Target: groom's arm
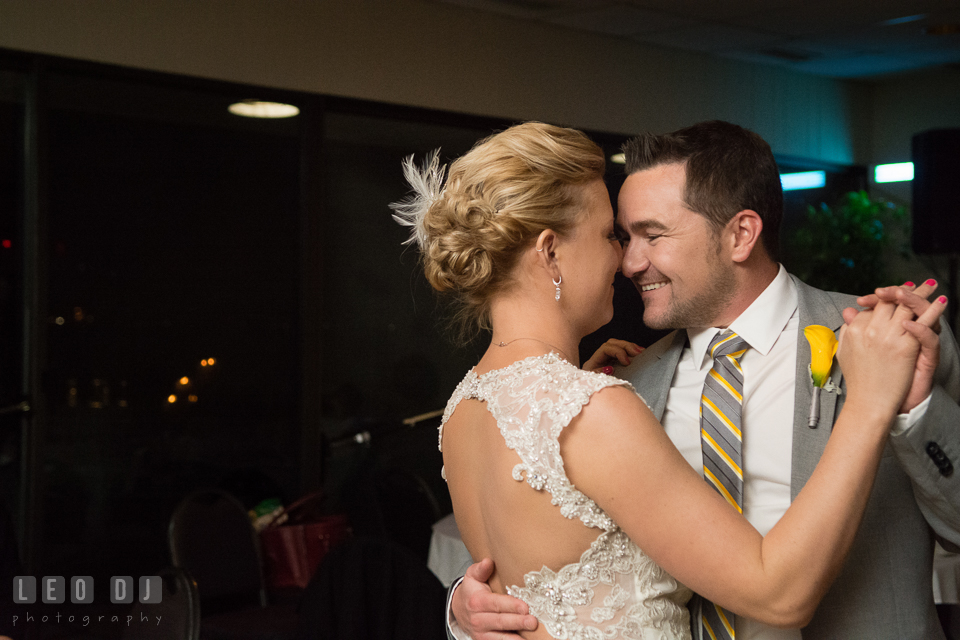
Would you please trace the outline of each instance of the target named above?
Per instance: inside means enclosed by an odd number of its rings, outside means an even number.
[[[939,362],[931,376],[929,361],[922,367],[923,353],[918,361],[918,374],[903,411],[909,410],[909,415],[901,415],[891,433],[890,443],[902,469],[910,478],[917,503],[924,517],[944,546],[960,551],[960,468],[960,420],[960,350],[948,324],[941,319]],[[919,286],[887,287],[877,289],[874,294],[857,298],[858,305],[872,308],[878,299],[895,302],[919,315],[932,303],[927,299],[936,287],[936,281],[930,280]],[[926,381],[918,384],[925,374]],[[947,301],[953,305],[960,301]]]
[[[934,386],[927,405],[921,417],[909,427],[893,434],[890,441],[901,466],[911,479],[918,504],[924,516],[939,538],[948,546],[960,549],[960,351],[955,338],[947,325],[943,323],[940,340],[940,362],[934,378]]]
[[[463,631],[460,628],[452,612],[452,604],[453,596],[455,592],[461,584],[464,578],[461,576],[454,581],[449,587],[446,602],[445,616],[446,626],[446,634],[448,640],[467,640],[470,636],[465,636]]]
[[[448,590],[446,615],[448,640],[521,640],[515,631],[536,629],[538,625],[537,619],[528,613],[529,609],[525,602],[511,596],[494,593],[487,583],[494,570],[493,560],[485,559],[468,567],[464,577],[454,582]]]

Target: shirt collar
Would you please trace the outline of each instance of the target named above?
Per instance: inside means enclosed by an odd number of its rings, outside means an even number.
[[[728,327],[745,340],[751,348],[764,355],[768,354],[776,342],[787,323],[797,310],[798,304],[798,295],[795,284],[781,264],[778,274],[763,292]],[[721,329],[714,327],[707,328],[686,329],[693,357],[698,369],[702,369],[705,364],[704,360],[711,340]]]

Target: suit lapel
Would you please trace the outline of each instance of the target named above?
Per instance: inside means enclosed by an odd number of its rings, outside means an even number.
[[[678,330],[665,337],[647,349],[626,368],[617,374],[630,382],[641,395],[657,419],[661,422],[672,381],[687,339],[686,330]]]
[[[810,346],[803,334],[804,328],[810,325],[823,325],[837,332],[843,323],[841,310],[827,293],[809,286],[792,276],[798,290],[799,328],[797,343],[795,398],[791,479],[791,500],[795,498],[811,475],[821,456],[831,432],[836,414],[842,406],[842,399],[838,400],[838,393],[822,391],[820,395],[820,418],[817,428],[807,427],[812,397],[812,383],[809,371],[811,356]],[[835,359],[831,373],[832,382],[840,388],[843,376]]]

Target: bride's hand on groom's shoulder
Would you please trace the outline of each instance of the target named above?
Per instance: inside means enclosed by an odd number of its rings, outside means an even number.
[[[638,355],[644,351],[644,347],[628,341],[616,339],[608,339],[583,365],[583,370],[609,374],[612,373],[612,366],[618,364],[622,366],[629,365],[633,357]]]
[[[487,583],[493,572],[494,564],[491,559],[484,559],[468,568],[460,585],[455,589],[451,603],[451,609],[458,626],[474,640],[520,640],[520,636],[512,632],[523,630],[535,630],[538,625],[537,619],[528,613],[528,606],[522,601],[509,595],[497,594],[492,591]]]

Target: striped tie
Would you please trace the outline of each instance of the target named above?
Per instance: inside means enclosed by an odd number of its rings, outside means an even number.
[[[713,366],[706,379],[701,398],[701,440],[704,477],[738,512],[742,513],[742,458],[741,410],[743,387],[743,373],[738,360],[750,346],[741,338],[729,330],[715,336],[708,349],[714,361]],[[735,638],[735,620],[733,614],[702,598],[701,607],[701,633],[704,640],[727,640]]]

